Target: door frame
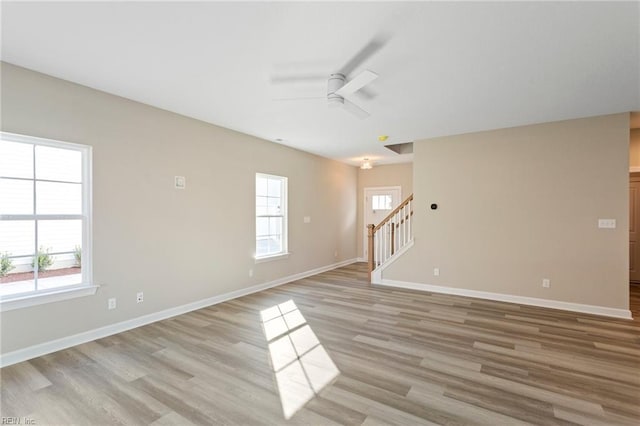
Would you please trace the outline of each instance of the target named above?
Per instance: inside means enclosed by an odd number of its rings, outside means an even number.
[[[368,254],[367,251],[368,243],[368,239],[367,224],[365,220],[367,211],[367,192],[374,191],[394,190],[398,190],[399,198],[398,205],[403,201],[402,190],[402,186],[396,185],[398,186],[390,186],[368,187],[363,187],[363,207],[362,211],[363,217],[362,216],[363,230],[363,259],[367,259]],[[393,206],[392,209],[393,209],[398,206]]]
[[[629,187],[631,182],[635,180],[637,182],[640,177],[640,170],[635,170],[640,168],[631,167],[629,174]],[[631,270],[629,267],[629,280],[630,284],[639,284],[640,280],[633,280],[631,277]],[[630,214],[629,221],[630,226],[633,222],[636,227],[639,225]],[[631,267],[632,261],[630,256],[629,262],[629,266]],[[631,248],[631,243],[629,240],[629,253],[631,253],[630,246]],[[629,198],[629,205],[631,208],[631,201]],[[635,211],[635,207],[633,210]],[[635,265],[636,267],[639,265]]]

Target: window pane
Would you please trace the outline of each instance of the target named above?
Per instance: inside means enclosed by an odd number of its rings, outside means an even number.
[[[25,220],[27,221],[0,221],[0,253],[9,253],[11,256],[26,255],[32,256],[35,252],[35,225],[34,221]]]
[[[280,197],[281,195],[281,180],[277,179],[268,179],[268,195],[271,197]]]
[[[0,176],[26,178],[33,178],[33,145],[29,144],[19,143],[4,141],[0,141]]]
[[[372,210],[390,210],[392,207],[392,197],[389,195],[372,195]]]
[[[382,209],[381,196],[376,195],[374,196],[373,197],[373,209],[376,210]]]
[[[282,217],[270,217],[269,220],[269,234],[272,235],[281,235],[282,233]]]
[[[260,177],[256,177],[256,195],[259,196],[267,196],[267,187],[268,189],[267,179],[265,178]]]
[[[4,179],[0,178],[0,214],[33,214],[33,181],[29,181],[9,179]]]
[[[63,268],[61,269],[58,268],[40,272],[37,283],[38,285],[38,290],[46,290],[61,287],[80,284],[82,283],[82,275],[79,268]]]
[[[39,179],[64,181],[75,182],[81,182],[82,176],[82,157],[80,151],[42,146],[36,146],[36,178]]]
[[[273,215],[279,215],[281,212],[280,206],[281,202],[281,198],[276,198],[269,197],[267,200],[268,210],[268,214]]]
[[[256,239],[256,255],[259,256],[264,255],[268,253],[269,239],[264,237],[261,237]]]
[[[269,218],[263,217],[258,217],[260,218],[256,218],[256,236],[259,237],[263,237],[268,235],[269,233]]]
[[[36,182],[36,214],[82,214],[82,188],[81,184],[69,183],[41,182]]]
[[[48,250],[52,253],[57,252],[73,252],[76,246],[81,246],[82,242],[82,220],[42,220],[38,222],[38,233],[39,247]]]
[[[76,257],[81,255],[80,251],[76,253],[50,256],[51,264],[45,268],[41,267],[38,273],[37,286],[39,290],[43,290],[78,284],[82,282],[81,268],[79,266],[80,259]]]
[[[13,268],[4,276],[0,276],[0,295],[3,296],[16,294],[30,292],[35,290],[35,284],[33,276],[33,270],[32,265],[33,257],[31,256],[25,257],[11,258],[10,260]]]
[[[282,251],[281,248],[281,242],[280,237],[274,237],[269,240],[269,253],[278,253]]]
[[[267,197],[260,196],[256,196],[256,214],[258,215],[262,215],[267,214]]]
[[[385,196],[384,197],[384,208],[388,210],[391,210],[392,206],[392,200],[391,196],[387,195]]]

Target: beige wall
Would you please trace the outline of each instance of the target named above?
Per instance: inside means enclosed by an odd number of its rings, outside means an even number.
[[[91,89],[9,65],[2,64],[2,131],[11,132],[93,145],[94,279],[101,287],[96,295],[1,313],[2,353],[104,326],[331,264],[356,257],[356,205],[357,169],[353,167]],[[254,264],[255,213],[254,188],[256,171],[288,176],[289,180],[289,247],[291,254],[288,259]],[[173,190],[174,175],[187,176],[186,190]],[[107,311],[109,297],[117,297],[118,309]],[[135,293],[144,290],[145,303],[135,304]],[[303,224],[303,216],[312,216],[312,223]],[[249,269],[255,269],[254,277],[249,279]]]
[[[628,188],[629,114],[605,116],[424,140],[414,144],[415,245],[383,273],[383,278],[395,280],[616,308],[628,309]],[[617,219],[617,229],[597,229],[598,218]],[[541,287],[542,278],[551,279],[551,287],[547,289]],[[439,203],[436,212],[429,209],[430,203]],[[440,268],[440,277],[432,276],[435,267]]]
[[[363,257],[363,246],[364,242],[363,235],[366,235],[365,226],[363,222],[364,206],[364,188],[370,187],[401,186],[403,199],[409,196],[413,190],[413,167],[411,163],[403,163],[388,165],[376,166],[371,169],[367,170],[358,169],[357,206],[357,251],[358,257]]]
[[[640,129],[632,129],[630,132],[630,140],[629,167],[635,167],[640,168]]]

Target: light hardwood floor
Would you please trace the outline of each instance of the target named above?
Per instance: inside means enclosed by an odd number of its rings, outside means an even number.
[[[366,283],[365,264],[355,264],[275,288],[4,368],[1,372],[2,416],[28,417],[38,424],[247,424],[347,424],[360,425],[401,424],[475,424],[498,425],[533,424],[607,424],[636,425],[640,423],[640,326],[635,322],[469,298],[371,286]]]

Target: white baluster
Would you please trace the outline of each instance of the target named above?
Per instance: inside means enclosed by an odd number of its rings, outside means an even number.
[[[413,238],[412,221],[412,199],[409,203],[409,234],[411,240]]]
[[[384,245],[385,237],[384,239],[385,230],[384,223],[379,230],[380,234],[380,263],[384,262],[383,261],[384,253]]]
[[[388,260],[389,254],[390,234],[390,230],[389,223],[388,221],[385,225],[385,239],[386,237],[385,244],[385,252],[384,261]]]
[[[402,218],[401,224],[403,225],[401,227],[402,231],[402,246],[403,248],[406,243],[406,226],[405,213],[405,209],[406,205],[404,206],[403,206],[401,210]]]
[[[379,235],[376,235],[378,234],[374,232],[374,236],[373,253],[373,264],[374,270],[377,266],[377,245],[379,237]]]
[[[410,223],[410,208],[408,203],[405,207],[405,224],[406,240],[407,244],[410,239],[409,225]]]
[[[383,261],[383,264],[387,257],[387,253],[388,237],[387,239],[388,227],[386,222],[383,227],[384,239],[383,250],[383,254],[382,263]]]

